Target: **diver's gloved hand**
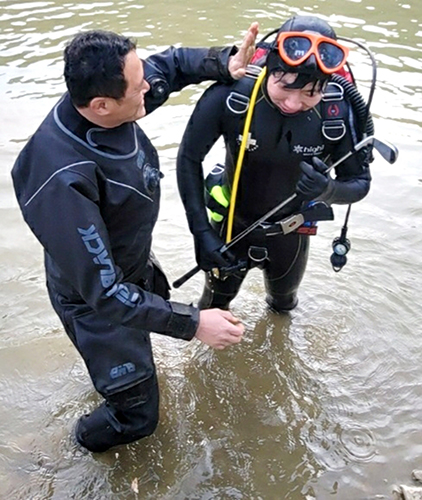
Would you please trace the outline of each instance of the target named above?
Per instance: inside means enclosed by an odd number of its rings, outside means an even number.
[[[210,271],[215,268],[223,268],[232,265],[236,262],[234,255],[229,252],[220,253],[219,251],[224,244],[222,240],[212,228],[210,228],[194,235],[195,253],[197,263],[202,270],[206,271]]]
[[[325,172],[327,171],[328,167],[323,161],[316,157],[312,157],[312,165],[304,161],[300,162],[300,167],[302,172],[296,186],[296,194],[304,201],[310,201],[317,198],[327,189],[329,182],[329,176]]]

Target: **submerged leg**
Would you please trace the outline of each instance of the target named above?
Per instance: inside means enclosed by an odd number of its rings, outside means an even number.
[[[266,301],[270,308],[277,312],[282,313],[288,312],[296,307],[298,303],[297,292],[304,275],[308,258],[309,244],[309,236],[297,234],[291,234],[284,236],[282,235],[269,238],[267,242],[269,253],[269,261],[264,270],[265,283],[267,295]]]
[[[204,288],[202,295],[198,303],[198,307],[201,309],[217,308],[228,309],[231,301],[235,298],[248,271],[241,271],[231,275],[223,280],[217,278],[210,272],[206,273]]]
[[[140,383],[137,387],[122,391],[110,400],[104,402],[90,414],[84,415],[78,420],[75,429],[75,437],[79,444],[92,452],[103,452],[115,446],[130,443],[152,434],[155,430],[158,423],[158,411],[159,397],[157,381],[155,375],[151,379]]]

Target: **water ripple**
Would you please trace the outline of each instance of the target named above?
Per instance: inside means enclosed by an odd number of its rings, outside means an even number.
[[[340,435],[340,440],[348,454],[355,460],[362,461],[368,461],[372,459],[376,452],[375,440],[373,435],[369,429],[358,427],[343,429]]]

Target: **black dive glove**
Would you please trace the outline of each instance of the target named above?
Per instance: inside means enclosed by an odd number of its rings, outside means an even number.
[[[236,261],[234,255],[229,252],[220,253],[219,250],[224,244],[223,242],[214,230],[210,228],[204,231],[194,235],[195,254],[197,263],[202,270],[206,271],[210,271],[215,268],[224,268],[233,265]]]
[[[304,201],[310,201],[317,198],[327,189],[329,182],[329,178],[326,172],[328,168],[326,164],[317,157],[312,157],[312,165],[304,161],[299,162],[302,172],[296,186],[296,192],[300,199]]]

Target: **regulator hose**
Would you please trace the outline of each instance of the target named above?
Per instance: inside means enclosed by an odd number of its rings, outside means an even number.
[[[357,89],[355,85],[340,75],[333,74],[330,80],[342,86],[345,92],[347,98],[351,104],[356,115],[358,129],[364,139],[365,134],[369,136],[374,134],[374,125],[372,117],[368,110],[368,106],[362,96]]]

